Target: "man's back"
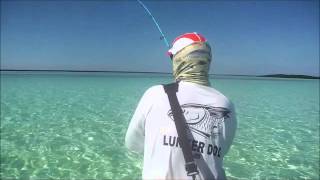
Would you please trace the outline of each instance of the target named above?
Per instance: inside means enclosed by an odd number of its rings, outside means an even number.
[[[192,133],[194,140],[190,142],[200,173],[200,179],[212,179],[212,174],[215,178],[222,179],[226,176],[222,167],[223,157],[228,150],[234,137],[236,126],[236,121],[234,108],[232,104],[226,97],[216,90],[210,87],[188,82],[180,81],[177,96],[185,117],[187,123]],[[126,137],[126,144],[129,148],[138,152],[144,152],[143,179],[192,179],[186,175],[183,153],[178,142],[179,140],[176,129],[167,95],[166,95],[162,86],[154,86],[147,90],[142,98],[130,123]]]

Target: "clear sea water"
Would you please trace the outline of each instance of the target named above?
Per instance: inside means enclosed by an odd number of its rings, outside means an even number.
[[[141,178],[142,156],[129,152],[124,146],[124,139],[127,127],[132,114],[140,98],[145,90],[152,85],[172,82],[172,78],[166,75],[146,74],[88,73],[16,73],[1,73],[1,179],[137,179]],[[229,179],[319,179],[319,80],[234,77],[213,77],[211,80],[212,86],[221,91],[233,101],[236,106],[239,125],[232,148],[225,158],[224,166]]]

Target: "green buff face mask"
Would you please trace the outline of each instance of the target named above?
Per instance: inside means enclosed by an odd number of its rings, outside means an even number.
[[[208,76],[211,59],[211,50],[210,45],[204,42],[197,42],[186,47],[179,51],[173,58],[173,74],[177,82],[178,81],[185,81],[194,83],[206,86],[210,86],[209,78]]]

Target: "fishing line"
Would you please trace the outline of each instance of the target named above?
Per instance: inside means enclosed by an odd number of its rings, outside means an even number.
[[[161,35],[160,39],[163,40],[164,40],[165,43],[168,48],[170,48],[170,46],[165,36],[160,27],[158,23],[147,7],[139,0],[137,0],[140,5],[142,6],[152,19],[155,24]]]

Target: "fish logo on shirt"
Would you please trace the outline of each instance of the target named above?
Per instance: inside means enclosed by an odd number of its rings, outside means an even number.
[[[216,136],[220,134],[222,126],[222,124],[226,119],[230,118],[230,112],[227,108],[219,107],[215,107],[207,105],[197,104],[189,103],[191,104],[185,104],[181,105],[181,108],[183,112],[186,122],[190,129],[192,131],[204,137],[208,138],[212,136]],[[173,117],[172,110],[169,110],[167,114],[174,121]]]

